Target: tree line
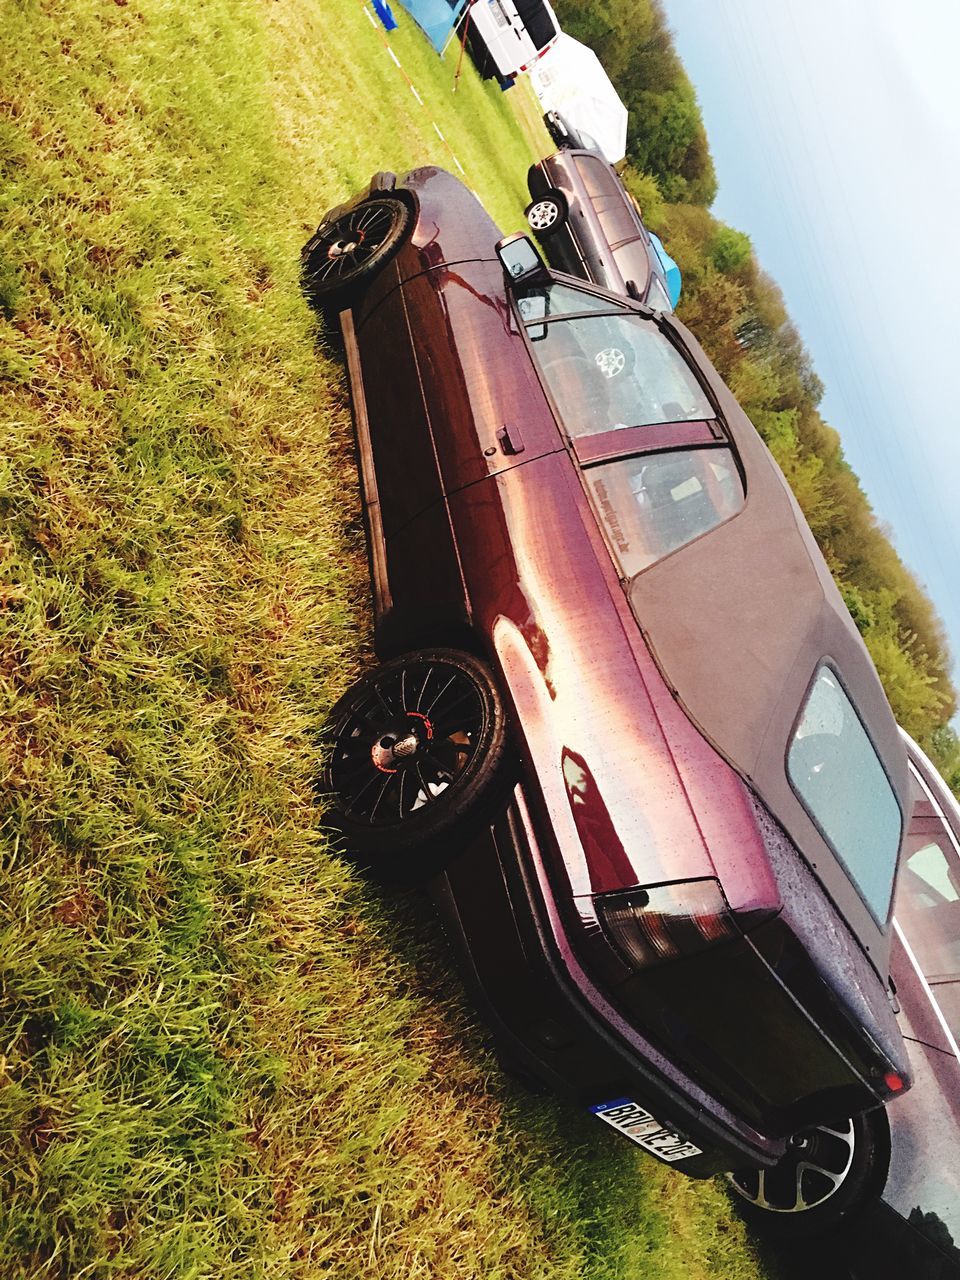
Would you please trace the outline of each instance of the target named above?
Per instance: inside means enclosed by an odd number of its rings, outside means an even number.
[[[957,694],[950,677],[951,659],[944,628],[925,592],[901,560],[845,458],[839,436],[818,411],[824,390],[775,282],[760,268],[748,236],[716,219],[708,209],[716,193],[716,176],[694,90],[675,49],[659,0],[553,0],[562,28],[595,49],[630,112],[626,160],[621,177],[642,206],[645,221],[665,239],[683,274],[683,294],[677,313],[697,336],[768,445],[789,480],[876,665],[898,721],[929,753],[955,791],[960,795],[960,740],[949,723],[957,709]]]

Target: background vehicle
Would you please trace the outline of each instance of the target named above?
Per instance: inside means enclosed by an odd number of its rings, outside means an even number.
[[[503,79],[528,70],[533,63],[551,47],[560,32],[559,24],[548,0],[473,0],[469,12],[471,46],[481,74],[490,75],[494,71]]]
[[[528,186],[532,199],[526,211],[529,225],[541,241],[551,265],[614,291],[641,301],[659,311],[673,310],[680,295],[680,271],[658,240],[656,244],[644,224],[637,203],[625,189],[615,169],[597,151],[566,148],[546,158],[528,170]]]
[[[578,128],[558,111],[551,110],[544,113],[544,124],[558,148],[571,148],[582,150],[601,152],[601,148],[595,139],[584,129]]]
[[[896,895],[891,970],[900,1006],[899,1016],[916,1084],[908,1097],[864,1122],[839,1121],[828,1129],[803,1134],[778,1172],[751,1172],[730,1178],[747,1217],[770,1233],[794,1238],[835,1228],[822,1247],[844,1275],[937,1280],[960,1276],[960,935],[960,806],[915,742],[904,734],[910,765],[914,803]],[[806,1268],[818,1258],[816,1252],[802,1254]]]
[[[780,1160],[790,1134],[837,1114],[858,1114],[908,1087],[905,1054],[885,989],[889,907],[908,795],[906,758],[875,670],[783,478],[761,440],[691,336],[674,318],[548,270],[526,236],[504,240],[472,195],[446,172],[424,167],[399,180],[380,174],[367,193],[331,212],[304,249],[305,285],[323,305],[340,304],[372,551],[377,653],[388,660],[347,691],[332,713],[322,787],[332,797],[328,813],[359,860],[392,879],[429,875],[445,927],[504,1059],[570,1097],[655,1156],[695,1176]]]
[[[530,71],[530,83],[547,115],[562,120],[563,125],[591,138],[586,148],[600,150],[609,162],[615,164],[625,158],[628,127],[628,111],[594,50],[561,31],[556,41]],[[558,146],[570,145],[560,131],[554,138]]]

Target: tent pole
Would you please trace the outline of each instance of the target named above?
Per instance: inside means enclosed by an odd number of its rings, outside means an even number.
[[[462,20],[462,29],[459,53],[452,91],[457,92],[462,66],[468,29],[468,15],[472,4],[472,0],[467,0],[467,3],[461,16]]]
[[[448,35],[439,54],[443,57],[457,32],[457,26],[465,17],[470,6],[471,0],[466,0],[463,8],[455,19]]]

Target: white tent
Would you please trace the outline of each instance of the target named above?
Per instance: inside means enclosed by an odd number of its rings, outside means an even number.
[[[585,131],[595,139],[610,162],[615,163],[625,156],[628,112],[594,51],[562,31],[555,42],[530,70],[531,83],[544,110],[555,110],[575,129]]]

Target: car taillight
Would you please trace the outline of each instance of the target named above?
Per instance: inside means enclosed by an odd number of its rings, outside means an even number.
[[[632,968],[644,968],[698,952],[741,936],[745,928],[753,926],[776,911],[756,911],[735,915],[728,906],[717,881],[713,878],[652,886],[598,895],[594,899],[598,917],[610,942]]]
[[[906,1082],[903,1076],[898,1072],[891,1070],[885,1073],[883,1080],[885,1086],[888,1092],[892,1095],[902,1092],[905,1088]]]

